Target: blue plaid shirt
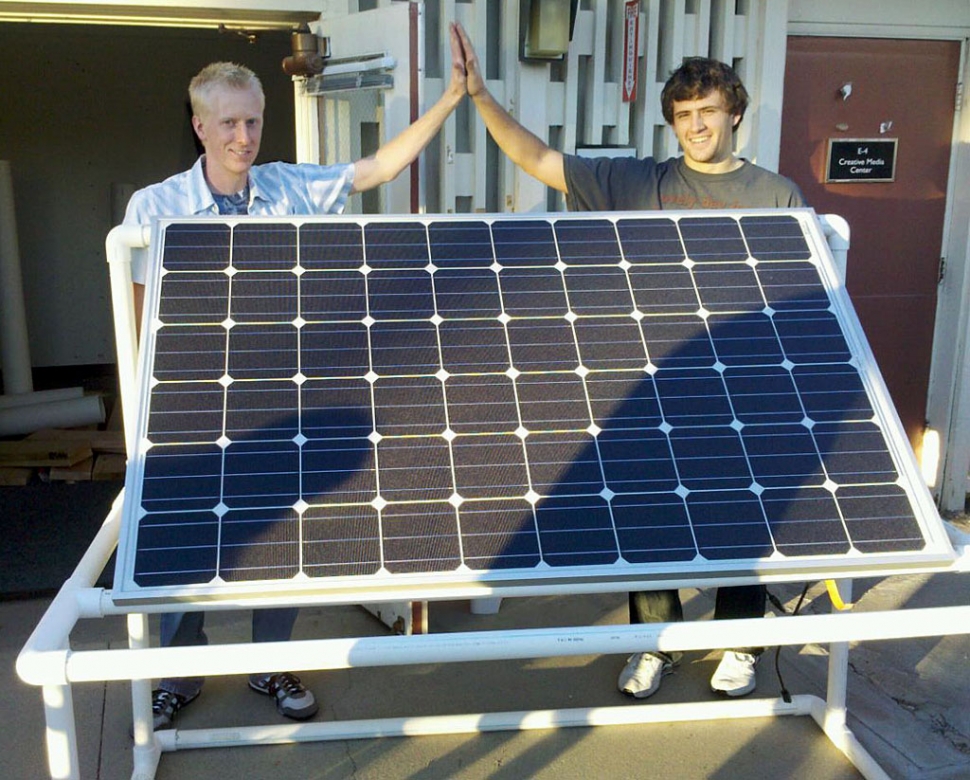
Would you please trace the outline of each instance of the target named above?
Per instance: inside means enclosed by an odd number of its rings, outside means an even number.
[[[251,167],[249,174],[249,195],[248,214],[256,216],[338,214],[343,212],[353,184],[354,168],[353,163],[325,166],[306,164],[270,163]],[[145,225],[160,217],[219,215],[219,209],[205,179],[203,169],[204,154],[196,162],[191,169],[135,192],[128,204],[123,224]],[[133,251],[132,276],[134,282],[145,285],[148,274],[148,251]]]

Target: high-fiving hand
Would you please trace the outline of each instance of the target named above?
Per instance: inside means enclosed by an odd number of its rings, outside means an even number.
[[[460,63],[465,90],[469,96],[473,98],[480,93],[486,91],[485,82],[480,70],[478,60],[473,46],[467,34],[460,23],[452,22],[450,28],[453,63],[453,81],[455,72]]]

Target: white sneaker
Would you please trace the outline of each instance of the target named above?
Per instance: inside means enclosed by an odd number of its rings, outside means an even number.
[[[744,696],[754,691],[756,684],[756,677],[755,670],[759,657],[752,654],[728,650],[724,652],[722,659],[711,679],[711,688],[714,692],[731,697],[739,697]]]
[[[626,665],[618,677],[618,690],[637,699],[647,698],[653,694],[659,689],[662,677],[671,673],[674,665],[664,658],[648,652],[631,655]]]

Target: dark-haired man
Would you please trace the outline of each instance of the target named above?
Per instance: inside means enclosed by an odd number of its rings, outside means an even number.
[[[473,47],[464,30],[458,26],[465,59],[467,91],[494,140],[516,165],[548,186],[564,193],[571,211],[649,210],[663,209],[794,208],[806,205],[802,194],[794,182],[734,155],[734,136],[748,105],[748,94],[736,73],[726,64],[707,58],[689,58],[669,76],[661,96],[663,114],[678,140],[684,156],[661,161],[650,158],[583,158],[554,150],[516,121],[488,93]],[[640,700],[656,692],[664,675],[672,671],[676,656],[646,652],[632,655],[618,677],[618,689]],[[711,680],[712,691],[737,698],[755,690],[755,667],[762,648],[746,648],[726,651]],[[671,622],[684,620],[678,590],[630,593],[630,622]],[[763,585],[719,588],[716,599],[715,619],[763,617],[766,593]]]

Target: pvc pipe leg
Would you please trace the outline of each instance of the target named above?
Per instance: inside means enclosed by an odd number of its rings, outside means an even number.
[[[502,600],[499,596],[495,598],[484,598],[472,599],[470,602],[470,610],[472,614],[481,615],[490,615],[499,613]]]
[[[80,780],[80,772],[72,692],[70,685],[43,685],[43,697],[45,709],[46,729],[45,737],[50,775],[53,780]]]

